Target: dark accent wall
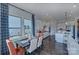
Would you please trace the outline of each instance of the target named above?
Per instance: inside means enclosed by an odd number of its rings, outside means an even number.
[[[33,29],[33,36],[35,36],[35,15],[32,15],[32,19]]]
[[[0,55],[1,53],[1,3],[0,5]]]
[[[6,45],[6,40],[9,36],[8,25],[8,4],[6,3],[1,3],[0,6],[0,27],[1,31],[0,29],[1,40],[0,38],[1,47],[0,45],[1,50],[1,54],[4,55],[8,54],[7,43]]]

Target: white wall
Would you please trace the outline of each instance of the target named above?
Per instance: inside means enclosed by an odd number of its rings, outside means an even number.
[[[41,30],[46,23],[46,22],[43,21],[38,19],[38,18],[35,17],[35,35],[39,29]]]
[[[56,31],[56,20],[52,18],[52,19],[48,19],[47,17],[46,19],[38,19],[38,18],[35,18],[35,29],[37,31],[38,29],[41,29],[44,25],[47,25],[48,26],[50,25],[51,26],[51,34],[53,35],[53,34],[55,34]],[[46,20],[47,19],[47,20]]]

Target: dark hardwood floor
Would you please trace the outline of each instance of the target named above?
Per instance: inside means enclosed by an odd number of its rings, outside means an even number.
[[[58,43],[56,42],[54,36],[50,36],[48,37],[43,40],[43,44],[42,48],[39,49],[34,52],[34,55],[67,55],[68,54],[67,49],[67,48],[66,44]]]

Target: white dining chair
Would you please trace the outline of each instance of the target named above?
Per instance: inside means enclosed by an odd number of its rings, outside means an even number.
[[[42,36],[40,37],[39,37],[37,45],[38,48],[42,46],[43,38],[43,36]]]
[[[26,47],[27,52],[30,53],[31,53],[37,49],[37,38],[33,38],[30,42],[30,47],[27,49]]]

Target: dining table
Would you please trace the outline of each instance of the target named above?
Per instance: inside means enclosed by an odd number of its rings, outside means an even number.
[[[27,50],[30,46],[30,40],[28,38],[24,38],[26,39],[23,39],[15,41],[17,49],[19,47],[21,47],[25,49],[25,54],[27,54]]]
[[[23,39],[15,41],[17,48],[19,46],[23,48],[25,48],[29,46],[30,44],[30,40],[28,38],[24,38],[26,39]]]

